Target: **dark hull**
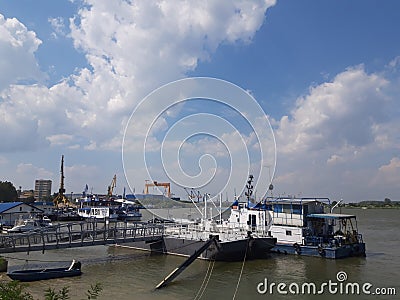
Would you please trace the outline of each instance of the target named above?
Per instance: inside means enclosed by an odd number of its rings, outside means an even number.
[[[324,247],[301,245],[294,247],[293,245],[283,244],[277,243],[272,250],[273,252],[287,254],[293,254],[307,256],[312,256],[336,259],[350,257],[355,257],[359,256],[362,257],[366,256],[366,252],[365,243],[358,243],[345,245],[338,247]]]
[[[56,278],[69,277],[78,276],[82,274],[81,270],[74,270],[76,269],[69,270],[66,268],[54,268],[56,269],[28,270],[23,270],[13,271],[6,274],[12,279],[17,280],[23,282],[35,281],[52,279]]]
[[[244,258],[249,259],[267,258],[271,250],[274,246],[277,240],[273,238],[248,238],[234,241],[218,242],[218,246],[213,244],[198,257],[202,259],[214,259],[218,261],[242,261]],[[138,242],[122,244],[121,246],[151,251],[150,252],[176,255],[188,257],[192,255],[197,250],[207,242],[205,241],[184,239],[172,237],[162,237],[164,238],[148,243],[142,242]]]
[[[142,216],[141,215],[139,216],[122,215],[121,215],[119,216],[118,216],[117,220],[122,221],[133,222],[137,222],[141,221]]]
[[[54,221],[80,221],[84,220],[84,218],[78,215],[58,215],[54,217]],[[52,217],[51,220],[53,220]]]

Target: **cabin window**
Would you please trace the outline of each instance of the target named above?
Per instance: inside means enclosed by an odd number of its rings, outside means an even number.
[[[287,236],[291,236],[292,235],[292,231],[288,230],[286,230],[286,234]]]
[[[22,211],[22,207],[19,207],[19,210]]]
[[[286,213],[290,214],[292,213],[292,209],[291,204],[284,204],[283,207],[283,212]]]
[[[293,214],[301,214],[302,212],[302,206],[298,204],[293,204],[292,206],[292,210]]]
[[[275,204],[273,207],[273,211],[277,213],[283,212],[282,211],[283,209],[282,204]]]

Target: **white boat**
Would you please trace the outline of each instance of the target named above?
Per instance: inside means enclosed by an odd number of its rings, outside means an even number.
[[[47,217],[45,217],[41,219],[28,218],[30,219],[21,219],[17,220],[15,224],[12,228],[8,230],[8,232],[13,233],[20,233],[25,232],[43,230],[41,229],[52,227],[52,225],[51,220]]]
[[[52,222],[50,218],[46,216],[44,216],[40,219],[39,220],[39,224],[43,227],[49,227],[53,226]]]
[[[118,198],[113,200],[115,204],[116,203],[119,203],[120,206],[117,209],[118,220],[125,221],[140,221],[142,217],[142,214],[139,209],[141,206],[137,201],[133,201],[123,198]]]
[[[112,219],[117,219],[118,215],[113,209],[109,207],[99,206],[91,206],[89,207],[85,207],[79,208],[77,214],[81,217],[86,218],[105,219],[103,218]]]
[[[200,255],[199,258],[206,259],[213,259],[221,261],[240,261],[244,259],[252,259],[267,258],[271,249],[275,246],[276,239],[268,235],[268,231],[256,231],[250,232],[236,221],[234,222],[224,221],[220,222],[207,217],[199,223],[171,224],[166,225],[162,244],[164,253],[177,255],[190,256],[198,249],[200,245],[204,244],[213,236],[218,238],[218,247],[211,247]]]
[[[97,197],[93,195],[87,195],[77,200],[79,207],[77,211],[78,216],[83,218],[87,218],[104,219],[104,218],[111,219],[117,219],[118,217],[117,210],[112,203],[113,201],[106,200],[102,200]]]
[[[186,220],[182,223],[164,223],[164,235],[150,242],[142,242],[124,243],[123,246],[139,249],[149,250],[155,252],[191,257],[195,255],[197,258],[224,261],[241,261],[245,259],[252,259],[267,258],[271,249],[275,246],[276,238],[271,237],[268,232],[268,226],[261,227],[250,232],[244,224],[240,224],[240,220],[236,218],[232,218],[229,220],[222,220],[222,206],[220,201],[220,217],[214,218],[207,213],[207,198],[205,198],[204,205],[204,212],[199,222]],[[207,244],[214,238],[217,244],[213,245]],[[251,182],[249,179],[248,189],[252,189]],[[205,247],[202,251],[198,251],[204,246]],[[267,216],[267,212],[261,212]]]

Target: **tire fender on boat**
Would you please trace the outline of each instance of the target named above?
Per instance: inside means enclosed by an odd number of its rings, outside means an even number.
[[[325,254],[325,248],[324,250],[322,246],[318,246],[318,251],[319,255],[324,256],[325,256],[326,252]]]
[[[301,254],[301,248],[299,244],[298,243],[294,243],[293,246],[295,250],[295,251],[297,254]]]

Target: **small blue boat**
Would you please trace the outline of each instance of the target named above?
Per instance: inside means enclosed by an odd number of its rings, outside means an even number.
[[[17,280],[23,282],[37,281],[42,280],[46,280],[56,278],[69,277],[78,276],[82,274],[81,269],[81,263],[73,261],[70,267],[58,268],[41,269],[21,270],[17,270],[6,273],[13,280]]]

